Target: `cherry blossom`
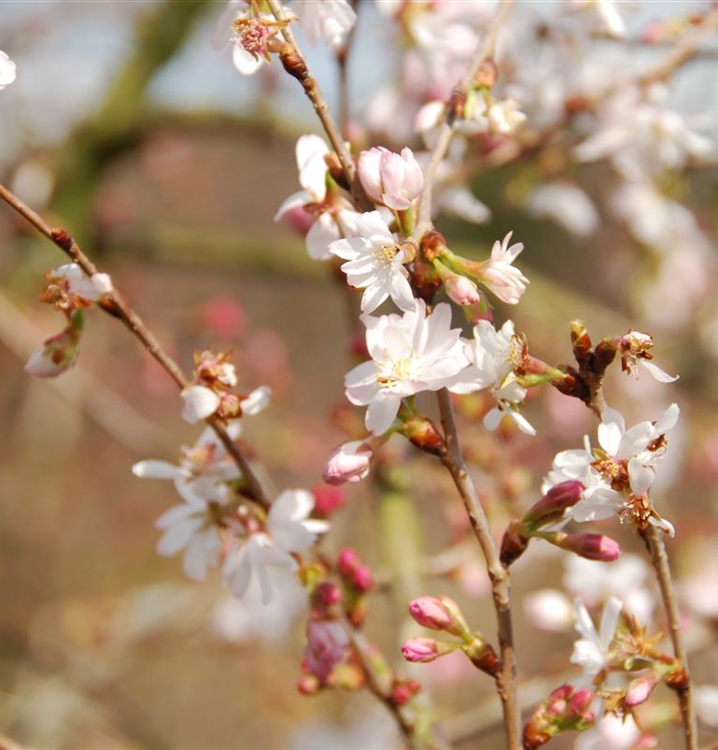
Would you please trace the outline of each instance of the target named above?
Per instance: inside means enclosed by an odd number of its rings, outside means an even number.
[[[0,50],[0,92],[15,81],[17,74],[16,69],[16,65],[4,51]]]
[[[368,406],[365,423],[373,434],[383,434],[392,424],[398,412],[402,399],[422,391],[435,391],[445,386],[453,390],[451,383],[455,376],[468,365],[459,329],[451,329],[451,308],[445,303],[438,304],[431,315],[426,316],[426,306],[423,300],[417,300],[414,309],[400,316],[362,317],[367,329],[366,341],[371,360],[357,366],[345,376],[346,396],[355,405]]]
[[[339,194],[327,195],[328,168],[325,158],[330,152],[324,140],[316,135],[310,134],[299,137],[295,151],[300,183],[303,189],[289,196],[281,205],[273,219],[277,221],[297,210],[304,210],[312,219],[305,240],[308,253],[314,260],[326,260],[332,257],[328,246],[341,237],[342,218],[353,213],[350,203]]]
[[[543,491],[560,482],[572,479],[581,481],[585,487],[581,501],[567,511],[563,524],[570,518],[580,522],[604,519],[619,514],[623,517],[630,517],[640,525],[647,523],[660,527],[672,534],[674,527],[657,515],[647,502],[646,498],[655,477],[656,468],[665,455],[667,442],[664,434],[676,424],[680,409],[674,404],[668,408],[657,422],[641,422],[626,430],[624,418],[616,409],[605,409],[598,431],[599,449],[592,450],[587,437],[583,449],[563,451],[555,457],[552,468],[543,485]]]
[[[539,218],[547,218],[557,223],[570,233],[579,237],[586,237],[592,234],[599,225],[599,215],[593,203],[586,193],[577,186],[567,182],[556,182],[538,185],[528,196],[524,208],[529,215]]]
[[[73,298],[84,304],[89,304],[100,300],[112,291],[112,283],[108,274],[102,273],[96,273],[89,277],[77,263],[69,263],[61,266],[45,274],[49,285],[57,285]]]
[[[346,260],[341,267],[347,275],[347,281],[350,286],[364,290],[361,305],[362,312],[371,313],[383,302],[390,297],[402,310],[409,311],[413,309],[415,300],[408,279],[408,272],[404,265],[406,258],[379,212],[374,211],[369,213],[351,215],[345,222],[347,237],[331,243],[328,249],[334,254]]]
[[[511,264],[522,251],[525,246],[521,243],[509,245],[513,232],[509,232],[501,242],[497,241],[493,245],[490,259],[480,264],[478,280],[482,283],[500,299],[509,304],[517,304],[524,292],[529,281],[520,271]]]
[[[284,490],[269,509],[265,530],[249,534],[247,538],[236,542],[225,558],[222,573],[224,581],[237,597],[242,597],[246,592],[254,575],[258,579],[264,604],[268,603],[274,594],[268,568],[285,567],[295,571],[297,564],[291,554],[303,551],[313,544],[317,536],[330,528],[326,521],[308,518],[314,506],[314,497],[306,490]]]
[[[456,378],[451,389],[458,393],[469,393],[488,388],[498,404],[484,417],[484,426],[491,430],[496,429],[505,416],[511,418],[520,430],[529,435],[535,435],[535,430],[518,410],[519,406],[525,399],[526,391],[518,382],[513,367],[519,363],[523,344],[515,334],[513,321],[508,320],[498,332],[491,323],[481,319],[473,329],[474,340],[465,342],[465,354],[470,363],[469,367]]]
[[[272,13],[256,13],[250,3],[243,0],[229,0],[217,24],[212,40],[213,47],[218,50],[224,47],[228,42],[232,42],[232,60],[235,67],[240,74],[247,76],[253,75],[265,64],[269,62],[273,39],[283,24],[295,18],[294,14],[285,7],[280,5],[282,22],[277,21]]]
[[[294,0],[292,8],[302,29],[311,43],[316,46],[320,38],[324,40],[330,48],[336,50],[342,45],[347,34],[352,28],[356,21],[356,14],[350,5],[346,0]]]
[[[423,173],[410,148],[405,147],[399,155],[383,147],[375,147],[361,153],[358,160],[358,173],[363,187],[370,199],[376,203],[384,205],[396,211],[403,211],[411,207],[413,200],[420,195],[423,185]]]
[[[183,401],[182,416],[189,423],[194,424],[210,417],[218,410],[221,402],[220,396],[213,390],[205,386],[197,385],[191,385],[184,389],[180,394]]]
[[[662,84],[653,84],[646,91],[633,87],[618,95],[608,98],[599,114],[600,128],[574,149],[574,154],[578,161],[592,162],[608,158],[620,173],[632,180],[641,180],[647,175],[659,172],[664,169],[683,169],[689,157],[701,158],[706,156],[714,150],[714,145],[708,138],[692,131],[679,113],[666,108],[667,89]]]
[[[161,460],[143,460],[133,465],[132,471],[135,476],[144,478],[172,480],[180,496],[192,507],[203,508],[208,501],[224,502],[227,498],[227,488],[225,483],[241,476],[239,469],[212,428],[207,427],[202,433],[194,445],[190,447],[182,447],[180,460],[177,465]],[[233,440],[237,438],[242,430],[239,422],[234,421],[229,424],[227,431]]]
[[[370,464],[373,454],[370,446],[363,440],[347,442],[335,450],[328,459],[322,473],[324,481],[329,484],[356,483],[368,477]]]
[[[208,503],[199,507],[195,504],[183,503],[170,509],[157,520],[155,526],[165,531],[157,544],[157,552],[164,556],[172,556],[184,547],[183,566],[186,574],[193,580],[202,581],[206,578],[207,568],[216,566],[222,542]]]
[[[580,666],[583,671],[584,680],[589,682],[608,665],[610,647],[615,637],[622,605],[619,599],[612,597],[606,602],[601,620],[599,631],[597,632],[585,606],[578,598],[574,604],[575,627],[581,638],[574,643],[574,649],[570,658],[571,662]]]

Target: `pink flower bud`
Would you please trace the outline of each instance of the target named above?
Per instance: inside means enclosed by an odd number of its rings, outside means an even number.
[[[462,638],[470,638],[471,634],[457,604],[447,597],[434,597],[426,596],[409,602],[409,612],[412,618],[420,625],[429,629],[443,632],[447,632]]]
[[[481,301],[481,295],[475,283],[466,277],[456,274],[448,276],[444,279],[444,286],[450,299],[460,306],[469,306],[478,305]]]
[[[316,485],[311,489],[315,499],[315,504],[314,509],[317,514],[324,516],[329,516],[345,504],[346,500],[346,494],[343,488],[338,486]]]
[[[606,536],[598,534],[568,534],[566,538],[564,549],[573,551],[580,556],[587,559],[610,562],[616,559],[620,556],[620,545],[614,540]]]
[[[578,503],[585,488],[583,484],[576,480],[569,480],[558,484],[549,489],[545,495],[529,509],[523,519],[523,524],[531,530],[553,523],[559,520],[567,509]]]
[[[373,585],[373,575],[368,567],[363,565],[356,568],[352,577],[352,584],[357,591],[364,592],[369,591]]]
[[[426,663],[431,662],[442,656],[452,652],[457,648],[458,644],[452,644],[439,642],[429,638],[412,638],[405,643],[402,647],[402,655],[407,661],[415,663]]]
[[[658,677],[653,671],[648,674],[633,680],[629,685],[625,697],[625,701],[626,705],[633,707],[644,703],[650,696],[659,681]]]
[[[343,660],[349,645],[349,637],[341,622],[331,620],[317,621],[310,620],[307,626],[307,634],[308,642],[304,657],[305,664],[310,673],[316,676],[321,684],[325,684],[335,666]]]
[[[337,485],[346,482],[355,483],[360,481],[368,475],[371,461],[373,454],[371,448],[364,441],[352,441],[341,446],[330,455],[323,470],[323,479],[328,484]]]
[[[69,325],[58,334],[46,340],[43,345],[31,355],[24,367],[25,371],[34,377],[47,378],[56,377],[71,368],[77,360],[80,351],[79,346],[83,323],[82,311],[77,310],[72,314]]]
[[[360,563],[360,559],[357,552],[352,548],[343,548],[340,552],[338,558],[338,568],[341,575],[346,578],[352,577],[356,569]]]

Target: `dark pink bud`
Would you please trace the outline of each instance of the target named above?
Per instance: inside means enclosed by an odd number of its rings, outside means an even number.
[[[313,595],[313,603],[316,608],[325,611],[332,606],[337,604],[341,601],[342,597],[340,590],[335,584],[329,581],[323,581],[317,585]]]
[[[412,638],[405,643],[402,647],[402,655],[407,661],[417,663],[426,663],[431,662],[440,657],[454,651],[458,644],[451,644],[439,642],[429,638]]]
[[[325,684],[335,666],[343,660],[349,645],[349,638],[341,622],[328,620],[322,621],[314,621],[310,620],[307,626],[307,635],[308,641],[304,657],[306,667],[310,673],[317,677],[321,685]]]
[[[652,672],[634,680],[630,683],[626,693],[625,700],[626,705],[633,707],[642,704],[649,698],[659,681],[655,673]]]
[[[424,627],[441,632],[447,632],[463,638],[470,638],[471,634],[458,606],[455,602],[447,597],[433,597],[425,596],[410,602],[409,607],[410,614],[415,621]]]
[[[355,589],[360,592],[365,592],[370,590],[373,585],[373,575],[367,566],[359,565],[354,571],[352,578],[352,583]]]
[[[523,518],[523,524],[528,528],[533,530],[557,521],[563,516],[565,511],[578,503],[585,488],[581,482],[574,480],[570,480],[558,484],[548,490],[544,496],[530,508]]]
[[[324,516],[329,516],[345,504],[346,500],[346,493],[343,488],[338,486],[316,485],[312,490],[315,500],[315,504],[314,509],[317,514]]]
[[[357,552],[352,548],[343,548],[340,552],[338,558],[338,568],[341,575],[347,578],[351,578],[353,575],[356,569],[360,564],[360,559]]]

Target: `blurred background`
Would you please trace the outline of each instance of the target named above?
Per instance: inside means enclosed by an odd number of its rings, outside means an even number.
[[[37,302],[44,272],[64,262],[58,251],[2,205],[0,222],[0,731],[26,745],[46,748],[390,748],[398,745],[389,715],[367,695],[300,697],[295,690],[304,635],[290,603],[260,620],[248,604],[233,605],[216,579],[199,587],[183,578],[180,559],[157,556],[155,519],[176,501],[170,485],[133,478],[130,467],[141,458],[175,459],[199,434],[181,420],[174,386],[125,331],[97,311],[88,311],[82,356],[73,371],[54,381],[33,381],[21,369],[28,355],[60,327],[59,316]],[[301,240],[272,219],[281,201],[298,188],[293,148],[298,134],[317,131],[309,105],[276,65],[250,80],[236,74],[227,48],[216,53],[209,44],[223,4],[211,2],[0,2],[0,46],[18,65],[18,80],[0,95],[0,179],[53,223],[67,227],[187,370],[197,348],[234,349],[243,390],[267,383],[275,394],[270,410],[246,422],[244,436],[277,488],[316,486],[327,454],[346,437],[336,410],[343,404],[343,375],[351,365],[345,295],[327,267],[309,260]],[[712,642],[718,611],[718,558],[716,554],[718,479],[718,314],[715,242],[717,158],[672,173],[660,188],[675,204],[639,207],[648,229],[625,220],[611,202],[617,185],[606,165],[571,166],[561,144],[491,172],[477,171],[471,187],[494,215],[483,227],[446,219],[440,222],[455,251],[481,258],[508,231],[527,246],[518,263],[532,284],[516,310],[497,309],[498,321],[511,314],[536,355],[550,362],[570,361],[569,320],[581,317],[596,340],[632,329],[653,333],[657,363],[682,379],[670,386],[611,374],[607,399],[633,422],[657,417],[675,400],[683,411],[656,494],[658,510],[679,529],[669,547],[676,567],[698,683],[715,683],[718,656]],[[587,409],[548,391],[526,407],[539,438],[506,433],[488,440],[468,417],[466,441],[489,506],[507,495],[531,498],[557,450],[574,447],[595,427]],[[363,1],[349,71],[352,113],[372,113],[377,91],[399,72],[392,26]],[[675,76],[670,104],[706,135],[718,137],[718,46],[712,45]],[[519,654],[534,701],[564,678],[572,633],[539,632],[519,603]],[[326,548],[352,544],[380,572],[401,539],[379,539],[380,512],[366,487],[352,488]],[[413,491],[426,550],[435,557],[457,534],[457,505],[447,481],[418,460]],[[492,694],[480,676],[456,667],[422,671],[443,710],[491,717]],[[492,617],[482,574],[464,564],[450,567],[455,581],[429,580],[425,591],[461,597],[474,621],[491,633]],[[515,566],[519,602],[536,587],[561,587],[563,558],[544,548]],[[597,42],[590,64],[611,69],[659,59],[671,46]],[[543,179],[565,179],[584,190],[591,210],[557,202],[554,210],[532,209],[530,197]],[[393,655],[403,614],[380,592],[369,623],[370,633]],[[657,16],[669,19],[704,5],[668,2],[632,5],[628,19],[633,39]],[[338,103],[336,68],[327,50],[304,47],[332,107]],[[514,26],[543,24],[557,3],[520,3]],[[470,718],[453,726],[466,747],[495,747],[499,733],[475,739]],[[389,128],[376,124],[360,134],[366,142],[397,146]],[[628,553],[642,553],[629,533],[618,536]]]

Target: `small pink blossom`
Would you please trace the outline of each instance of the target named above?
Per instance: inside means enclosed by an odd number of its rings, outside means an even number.
[[[371,448],[363,441],[352,441],[342,445],[333,452],[328,459],[322,474],[324,481],[328,484],[338,485],[346,482],[357,483],[368,476],[371,460],[373,456]]]
[[[358,160],[358,173],[362,184],[367,194],[375,203],[384,205],[398,211],[403,211],[411,207],[413,201],[421,192],[423,185],[423,175],[421,169],[412,152],[408,147],[404,148],[400,155],[381,147],[375,147],[361,153]]]

